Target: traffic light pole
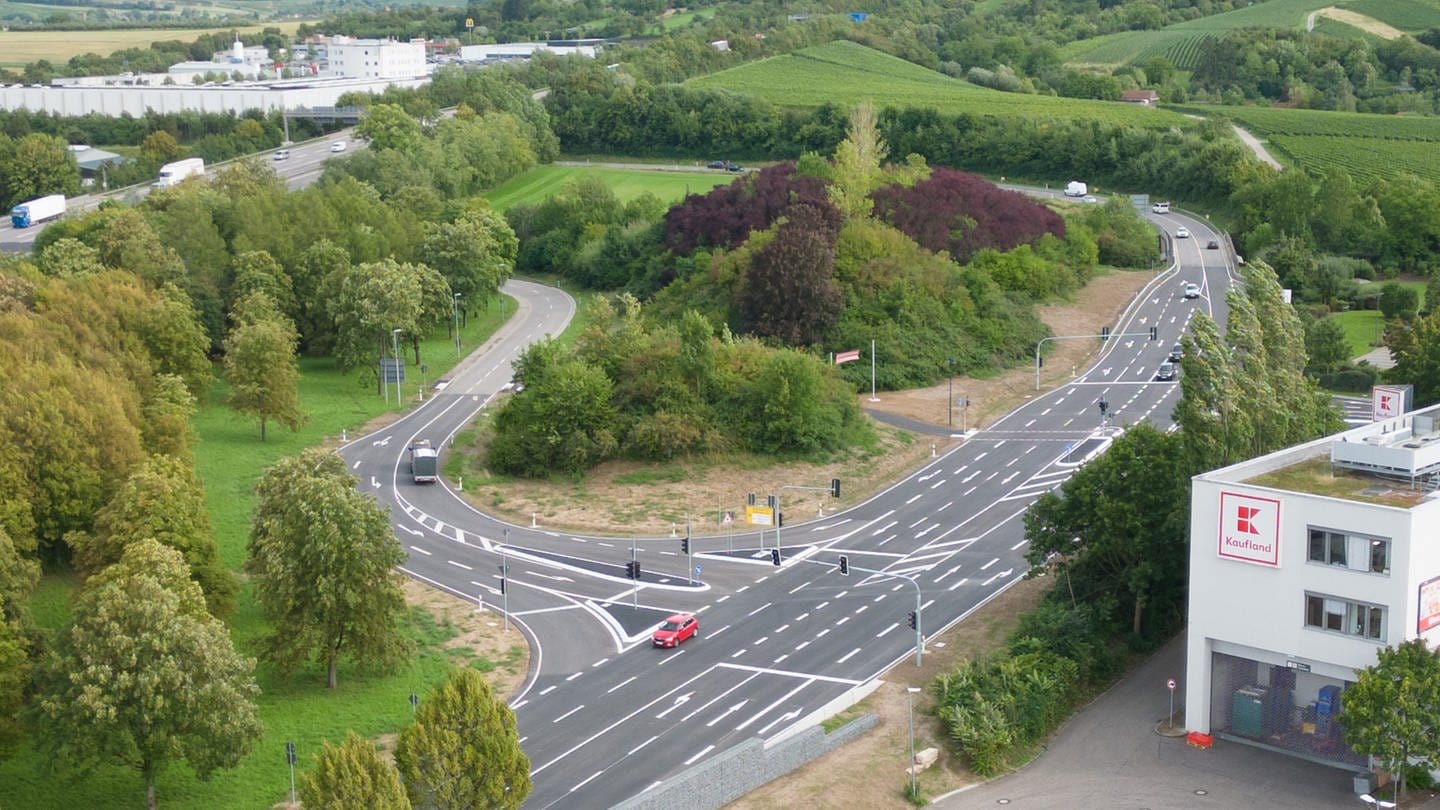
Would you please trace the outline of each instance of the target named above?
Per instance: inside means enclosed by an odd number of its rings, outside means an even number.
[[[1035,350],[1035,390],[1040,391],[1040,376],[1042,365],[1041,348],[1046,341],[1052,341],[1076,339],[1092,339],[1099,338],[1107,340],[1116,337],[1147,337],[1152,341],[1158,339],[1158,331],[1156,327],[1150,327],[1149,332],[1131,332],[1117,333],[1105,331],[1099,334],[1084,335],[1052,336],[1042,338],[1037,344]]]
[[[634,577],[635,584],[632,589],[632,609],[638,609],[638,577]],[[632,567],[638,566],[638,558],[635,538],[632,535],[631,554],[631,561]]]
[[[841,555],[843,562],[839,565],[843,573],[848,576],[848,571],[855,571],[887,579],[895,579],[910,583],[915,588],[916,594],[915,610],[910,614],[913,619],[912,626],[915,630],[915,645],[916,667],[922,666],[923,660],[922,592],[917,578],[898,575],[883,571],[861,567],[849,562],[848,555]]]
[[[830,486],[826,487],[821,487],[797,485],[782,485],[779,492],[775,497],[776,501],[775,520],[775,529],[776,551],[780,553],[781,545],[780,533],[782,510],[781,503],[784,490],[789,489],[808,491],[821,491],[831,493],[832,497],[839,497],[840,489],[840,479],[832,479]],[[761,547],[763,551],[763,527]]]

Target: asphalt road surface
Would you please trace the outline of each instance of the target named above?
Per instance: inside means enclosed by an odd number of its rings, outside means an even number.
[[[285,179],[287,188],[294,190],[310,185],[318,179],[326,160],[343,156],[366,147],[365,141],[354,139],[352,130],[343,130],[320,138],[286,147],[291,155],[286,160],[273,160],[273,151],[257,156],[270,162],[279,176]],[[113,199],[136,204],[151,192],[151,188],[147,183],[98,194],[91,194],[70,198],[67,202],[68,211],[72,213],[96,209],[103,201]],[[25,253],[30,251],[36,238],[46,223],[28,228],[13,228],[7,212],[0,227],[0,251],[12,253]],[[336,141],[346,141],[346,149],[340,153],[331,152],[330,146]],[[207,166],[207,176],[213,177],[217,166]]]
[[[404,449],[415,438],[429,439],[443,449],[511,381],[510,362],[529,342],[561,330],[574,305],[562,292],[529,282],[509,281],[504,290],[522,303],[516,317],[424,404],[397,423],[345,446],[342,453],[367,490],[391,510],[411,577],[504,611],[534,650],[530,678],[512,702],[535,783],[527,808],[608,806],[638,793],[750,736],[770,739],[805,726],[855,700],[878,675],[915,655],[917,632],[908,626],[908,613],[916,610],[924,638],[944,630],[1024,575],[1022,513],[1037,496],[1058,486],[1117,437],[1124,424],[1145,420],[1169,429],[1179,382],[1155,380],[1155,372],[1198,311],[1225,322],[1224,293],[1234,282],[1225,252],[1204,247],[1214,235],[1203,221],[1173,213],[1151,218],[1166,232],[1184,224],[1194,237],[1173,240],[1176,260],[1132,300],[1094,364],[1060,387],[1046,390],[923,469],[843,513],[799,524],[792,515],[783,530],[694,538],[691,556],[682,555],[679,539],[589,537],[493,520],[459,500],[446,484],[411,483]],[[648,635],[665,616],[680,609],[700,615],[700,634],[676,650],[653,649]],[[638,584],[624,575],[633,552],[643,571]],[[836,561],[847,554],[852,574],[840,576]],[[1199,298],[1183,298],[1185,283],[1200,285]],[[782,566],[770,562],[778,541]],[[1109,415],[1102,419],[1097,402],[1109,403]],[[824,488],[828,481],[794,483]]]

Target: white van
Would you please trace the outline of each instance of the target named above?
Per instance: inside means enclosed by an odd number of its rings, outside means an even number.
[[[1168,214],[1170,211],[1171,203],[1167,201],[1168,202],[1157,202],[1152,205],[1152,212],[1156,214]]]

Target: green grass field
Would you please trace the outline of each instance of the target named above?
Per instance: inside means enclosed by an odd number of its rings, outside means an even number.
[[[687,193],[704,193],[718,185],[727,184],[736,178],[732,173],[710,170],[699,170],[692,172],[602,167],[545,165],[538,167],[491,190],[485,196],[497,210],[503,211],[518,203],[537,203],[560,192],[567,185],[585,177],[598,177],[623,201],[629,201],[648,191],[667,204],[679,202]]]
[[[436,645],[454,632],[438,626],[421,612],[412,618],[409,633],[420,642],[419,653],[405,666],[390,675],[365,674],[343,664],[337,691],[325,690],[323,672],[315,666],[284,679],[262,664],[256,673],[262,689],[259,712],[266,733],[238,768],[217,773],[210,782],[200,782],[184,766],[176,765],[160,775],[157,791],[161,805],[172,808],[251,810],[288,799],[289,778],[284,756],[284,742],[295,741],[304,768],[325,740],[340,741],[348,728],[369,739],[401,728],[411,717],[410,693],[422,694],[442,681],[455,661]],[[219,381],[194,422],[199,438],[195,453],[222,561],[237,570],[245,557],[253,484],[266,466],[303,448],[338,439],[343,427],[353,439],[358,428],[385,411],[396,411],[393,394],[389,408],[371,386],[358,385],[356,373],[339,373],[329,361],[303,360],[300,399],[310,421],[297,433],[272,425],[262,445],[254,421],[236,416],[223,406],[224,384]],[[138,775],[128,769],[105,767],[84,777],[66,772],[42,776],[40,755],[25,745],[10,759],[0,763],[5,807],[123,807],[143,804],[143,785]],[[72,577],[47,576],[34,599],[35,617],[44,627],[58,628],[67,621]],[[229,623],[237,647],[247,652],[267,628],[247,586]],[[454,344],[444,329],[422,342],[421,358],[429,367],[428,383],[455,364]],[[482,344],[500,323],[498,307],[493,302],[487,312],[473,314],[461,337],[466,352]],[[407,367],[406,395],[413,398],[420,383],[418,367]],[[505,311],[516,311],[512,300]]]
[[[1358,310],[1336,313],[1327,317],[1342,325],[1351,360],[1370,352],[1378,343],[1383,327],[1383,320],[1378,310]]]
[[[839,41],[757,61],[687,81],[689,86],[716,87],[765,99],[786,107],[814,107],[826,103],[852,105],[869,99],[879,107],[935,107],[951,112],[1057,119],[1084,119],[1146,127],[1185,127],[1191,123],[1182,116],[1170,112],[1116,103],[1001,92],[960,81],[853,42]]]
[[[1440,26],[1440,3],[1435,0],[1351,0],[1340,4],[1344,9],[1372,18],[1408,33],[1420,33],[1430,28]]]
[[[1156,31],[1129,31],[1071,43],[1062,48],[1061,57],[1068,63],[1078,65],[1113,66],[1142,62],[1156,56],[1164,56],[1182,70],[1193,68],[1203,41],[1225,31],[1243,28],[1275,28],[1304,30],[1309,13],[1332,6],[1340,6],[1377,19],[1407,31],[1424,30],[1428,25],[1413,26],[1416,21],[1427,19],[1430,12],[1440,17],[1440,7],[1426,0],[1362,0],[1353,3],[1342,0],[1266,0],[1237,10],[1178,23]],[[1358,29],[1345,26],[1353,37],[1362,34]]]
[[[1318,176],[1332,166],[1343,168],[1360,184],[1408,172],[1440,182],[1440,117],[1403,116],[1260,107],[1195,106],[1183,109],[1206,116],[1224,115],[1269,142],[1275,151]]]
[[[188,43],[206,33],[237,31],[244,33],[257,33],[266,27],[277,27],[287,33],[293,33],[303,21],[295,20],[268,24],[229,28],[108,30],[104,31],[12,31],[0,32],[0,67],[21,67],[41,59],[60,65],[75,56],[92,53],[103,56],[128,48],[146,48],[153,42],[176,40]],[[68,7],[44,7],[51,9]]]

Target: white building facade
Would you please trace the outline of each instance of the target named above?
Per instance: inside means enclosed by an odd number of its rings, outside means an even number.
[[[1440,410],[1440,406],[1385,419],[1330,437],[1194,477],[1192,491],[1186,715],[1187,730],[1285,751],[1309,759],[1348,768],[1363,766],[1367,759],[1346,747],[1336,716],[1358,671],[1376,663],[1378,650],[1418,637],[1440,645],[1440,492],[1433,489],[1440,476]]]
[[[429,76],[409,79],[373,80],[349,79],[297,79],[254,84],[238,83],[233,86],[202,87],[182,85],[116,85],[102,86],[80,83],[63,86],[0,86],[0,109],[42,111],[58,115],[79,116],[93,113],[111,116],[129,115],[142,117],[149,109],[161,114],[191,111],[238,114],[253,109],[267,111],[334,106],[341,96],[352,91],[380,95],[388,86],[417,87],[429,83]]]
[[[327,46],[328,69],[332,74],[349,78],[372,79],[400,79],[428,75],[424,40],[400,42],[394,40],[358,39],[336,36]]]

